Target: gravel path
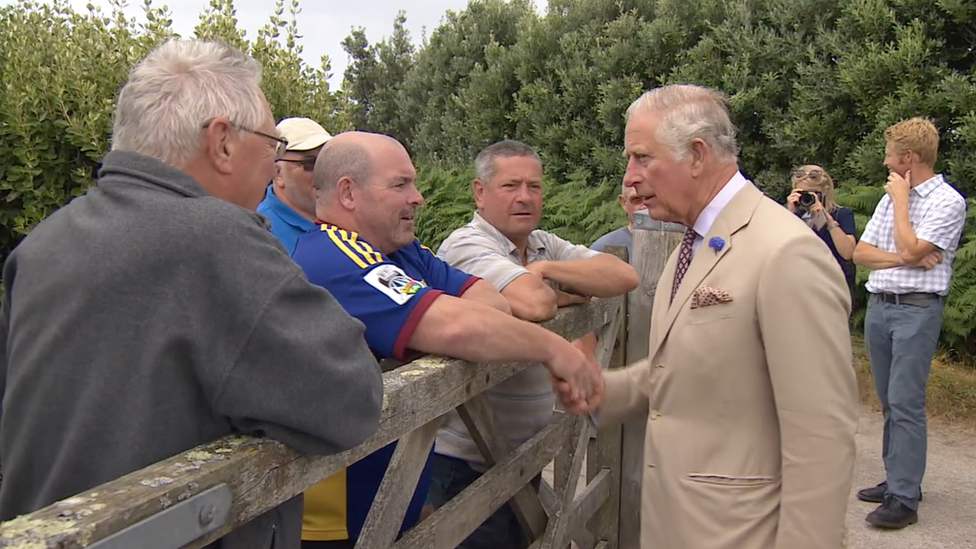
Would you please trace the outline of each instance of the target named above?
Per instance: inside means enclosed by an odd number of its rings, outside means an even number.
[[[919,549],[976,548],[976,435],[962,432],[936,422],[929,422],[928,452],[926,473],[923,482],[924,499],[919,508],[919,522],[902,530],[888,531],[873,529],[863,519],[877,505],[858,501],[855,496],[857,489],[877,484],[885,476],[881,456],[882,422],[880,413],[864,407],[857,438],[858,450],[854,485],[848,510],[848,524],[850,531],[849,547],[855,549]]]

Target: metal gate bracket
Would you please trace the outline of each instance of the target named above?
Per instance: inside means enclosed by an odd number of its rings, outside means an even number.
[[[177,549],[222,526],[226,521],[232,502],[230,490],[226,484],[220,484],[183,501],[95,543],[88,545],[89,549]]]

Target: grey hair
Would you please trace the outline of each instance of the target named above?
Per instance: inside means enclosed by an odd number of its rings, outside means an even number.
[[[654,89],[645,93],[632,103],[626,112],[627,120],[639,112],[653,112],[661,115],[656,136],[659,142],[669,148],[675,160],[682,160],[690,151],[692,139],[699,138],[708,144],[719,158],[736,160],[739,150],[736,141],[736,131],[731,121],[725,96],[719,92],[700,86],[684,84],[675,84]]]
[[[487,147],[478,154],[475,160],[476,177],[483,182],[488,182],[495,174],[496,168],[495,159],[503,157],[530,157],[536,159],[541,165],[541,159],[537,152],[530,146],[522,142],[514,140],[503,140]]]
[[[356,183],[361,184],[369,177],[372,171],[372,161],[368,150],[363,144],[355,142],[340,142],[329,140],[322,148],[317,156],[313,174],[313,186],[320,192],[331,192],[341,178],[348,177]]]
[[[132,69],[119,97],[114,119],[112,150],[124,150],[140,153],[179,168],[183,168],[200,146],[201,131],[208,120],[218,116],[227,116],[236,126],[257,129],[267,117],[267,107],[260,95],[261,65],[237,49],[218,41],[170,39],[154,49]]]

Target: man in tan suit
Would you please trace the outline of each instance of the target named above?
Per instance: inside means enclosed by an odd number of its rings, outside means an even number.
[[[624,148],[628,161],[624,184],[635,187],[654,219],[683,223],[690,230],[666,265],[654,298],[648,358],[623,369],[605,373],[605,392],[600,411],[600,423],[620,422],[632,414],[648,412],[643,480],[642,545],[643,549],[836,549],[844,545],[846,508],[852,482],[858,409],[848,319],[850,300],[843,274],[824,243],[790,212],[766,197],[738,171],[734,131],[722,96],[708,89],[683,85],[656,89],[643,95],[628,109]],[[568,408],[575,412],[588,408],[569,401]]]

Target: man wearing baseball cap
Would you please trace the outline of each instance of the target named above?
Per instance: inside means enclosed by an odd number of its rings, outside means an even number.
[[[268,186],[265,198],[258,207],[257,211],[270,219],[271,231],[284,245],[289,255],[293,252],[299,236],[315,228],[315,193],[312,183],[312,174],[316,158],[320,149],[332,137],[323,127],[311,119],[302,117],[283,118],[276,127],[281,136],[288,141],[286,151],[276,163],[276,176]]]

